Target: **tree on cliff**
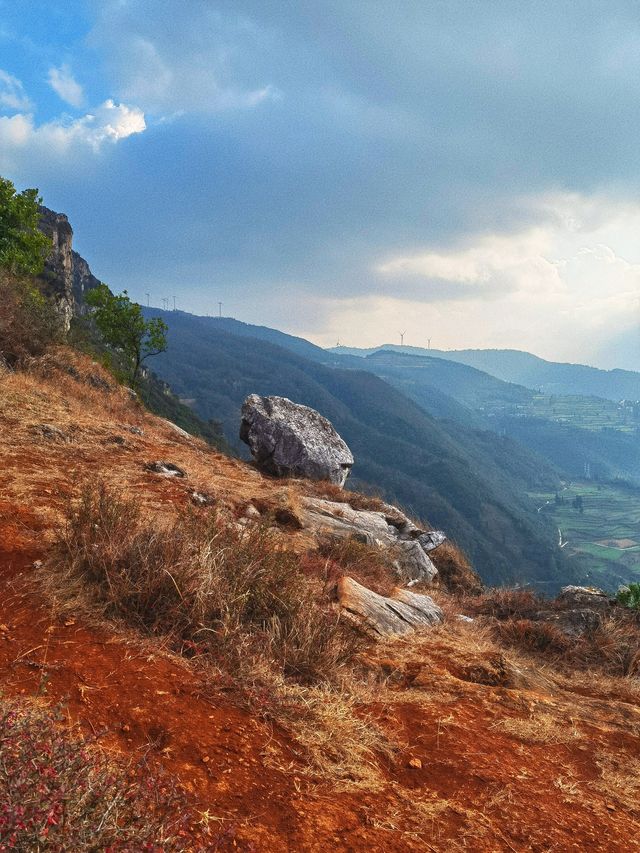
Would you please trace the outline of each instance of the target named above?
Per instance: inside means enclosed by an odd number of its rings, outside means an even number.
[[[167,346],[166,340],[167,324],[160,318],[145,320],[140,305],[131,301],[126,290],[115,296],[104,283],[99,286],[87,292],[85,298],[88,305],[94,309],[92,316],[105,343],[120,353],[125,363],[125,369],[131,382],[135,383],[139,376],[142,365],[147,358],[165,351]]]
[[[41,201],[37,189],[26,189],[20,193],[16,192],[15,186],[7,179],[0,177],[0,266],[14,273],[38,275],[42,271],[46,256],[50,250],[51,244],[47,237],[38,230],[40,215],[39,205]]]

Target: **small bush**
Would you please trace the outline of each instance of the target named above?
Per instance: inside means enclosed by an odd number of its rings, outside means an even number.
[[[640,583],[631,583],[618,591],[616,598],[619,604],[620,604],[627,608],[640,611]]]
[[[77,731],[62,725],[63,717],[59,709],[52,711],[26,701],[0,698],[0,850],[33,851],[153,851],[180,851],[189,847],[182,840],[189,817],[183,796],[168,778],[153,771],[142,760],[136,765],[117,763]]]
[[[447,591],[456,595],[460,594],[477,595],[482,592],[483,584],[479,577],[460,548],[450,542],[446,541],[429,554],[438,571],[438,580]]]
[[[168,526],[143,517],[137,502],[98,486],[86,489],[77,506],[70,510],[68,521],[55,546],[46,570],[57,599],[108,619],[121,621],[147,634],[168,637],[176,649],[188,654],[209,653],[233,671],[252,659],[260,659],[287,676],[306,682],[329,679],[354,651],[355,635],[323,598],[321,581],[304,576],[298,556],[284,550],[273,531],[255,526],[240,528],[192,510]]]
[[[3,308],[0,312],[0,355],[9,367],[22,367],[29,359],[43,355],[52,344],[61,339],[61,327],[60,320],[53,306],[41,293],[33,280],[13,275],[0,269],[0,304]]]
[[[544,603],[540,597],[530,590],[526,589],[502,588],[493,588],[474,598],[467,599],[465,603],[466,608],[473,614],[491,616],[501,620],[513,618],[520,619],[528,619],[544,608]]]
[[[536,622],[526,619],[509,620],[495,625],[495,632],[500,640],[507,645],[529,652],[537,652],[554,655],[561,655],[567,652],[571,645],[570,639],[556,626],[545,621]]]

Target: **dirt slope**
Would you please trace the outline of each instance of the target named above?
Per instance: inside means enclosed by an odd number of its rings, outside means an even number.
[[[123,389],[104,390],[99,380],[110,382],[98,367],[78,356],[60,352],[45,375],[7,374],[0,378],[0,687],[7,694],[41,695],[46,702],[64,701],[69,717],[100,736],[107,747],[130,756],[143,750],[177,776],[189,791],[197,813],[190,849],[390,851],[455,850],[492,851],[624,851],[640,849],[640,692],[637,681],[563,676],[502,654],[475,623],[451,622],[423,636],[369,648],[362,668],[374,689],[362,691],[361,713],[372,715],[394,748],[373,762],[369,782],[344,780],[336,790],[331,780],[308,773],[303,751],[291,735],[246,705],[229,679],[205,677],[198,668],[141,639],[89,627],[76,618],[58,619],[33,584],[34,562],[43,558],[66,503],[90,477],[99,477],[136,495],[151,512],[169,515],[190,501],[193,490],[209,494],[224,512],[239,514],[251,498],[273,507],[295,503],[298,486],[265,479],[247,465],[227,459],[142,411]],[[167,478],[144,469],[146,462],[170,461],[187,471],[186,478]],[[302,553],[311,543],[304,531],[282,533]]]

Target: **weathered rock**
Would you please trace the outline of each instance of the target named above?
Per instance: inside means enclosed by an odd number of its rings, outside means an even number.
[[[396,588],[390,597],[382,596],[366,588],[348,576],[344,576],[338,581],[337,594],[340,606],[349,613],[358,618],[372,631],[381,636],[390,636],[409,633],[417,629],[433,626],[443,620],[443,613],[430,596],[417,594],[403,588]]]
[[[389,522],[389,509],[393,509],[399,516],[403,514],[394,507],[386,507],[384,512],[365,510],[355,510],[347,503],[335,502],[317,498],[306,498],[304,502],[303,523],[318,533],[338,539],[354,538],[368,545],[388,551],[400,579],[405,582],[418,581],[431,582],[437,573],[437,569],[427,554],[422,544],[422,538],[432,535],[418,529],[405,517],[407,524],[412,526],[407,533],[407,526]],[[444,541],[444,534],[434,531]],[[416,531],[415,539],[412,531]]]
[[[578,636],[593,631],[601,624],[602,618],[602,612],[591,608],[583,608],[571,609],[563,611],[544,611],[538,612],[535,616],[536,621],[542,621],[553,624],[568,636]]]
[[[255,394],[247,397],[243,405],[240,439],[249,445],[255,461],[262,470],[279,477],[302,477],[314,480],[327,480],[342,487],[354,462],[351,451],[329,421],[313,409],[293,402],[287,398],[274,396],[264,397]]]
[[[213,498],[209,495],[203,492],[193,491],[190,496],[192,502],[197,506],[203,507],[213,504]]]
[[[73,232],[66,215],[57,213],[42,206],[39,228],[51,241],[52,248],[45,261],[44,270],[41,277],[44,283],[45,292],[52,300],[60,317],[65,331],[68,331],[74,311],[74,304],[72,284],[72,238]]]
[[[193,436],[185,430],[173,422],[167,419],[161,418],[160,420],[174,432],[178,435],[184,438],[191,440],[193,439]]]
[[[44,438],[52,441],[67,442],[69,439],[68,435],[61,429],[51,424],[41,424],[34,427],[35,430]]]
[[[159,474],[168,477],[175,477],[182,478],[186,477],[186,472],[176,465],[170,462],[162,461],[156,461],[145,464],[145,469],[151,472]]]
[[[576,586],[564,586],[557,597],[557,602],[567,607],[578,609],[586,608],[591,609],[595,608],[601,610],[608,609],[610,605],[610,598],[605,592],[597,588]]]

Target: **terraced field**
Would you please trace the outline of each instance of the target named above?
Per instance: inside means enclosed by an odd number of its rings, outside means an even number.
[[[557,525],[563,549],[571,561],[578,566],[583,583],[598,585],[614,592],[621,584],[640,580],[640,490],[623,485],[587,482],[569,483],[559,494],[557,503],[555,494],[536,492],[529,493],[536,503],[536,510],[551,515]],[[575,498],[582,498],[582,512],[574,504]]]
[[[572,395],[562,396],[535,394],[526,408],[527,414],[590,430],[612,429],[634,434],[640,426],[640,408],[637,403],[627,402],[623,404],[601,398]]]

